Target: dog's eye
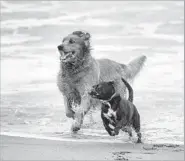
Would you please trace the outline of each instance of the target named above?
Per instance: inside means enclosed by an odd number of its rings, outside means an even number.
[[[100,92],[101,91],[99,86],[97,86],[96,89],[97,92]]]
[[[71,39],[70,38],[69,43],[73,44],[74,42],[75,44],[75,40]]]

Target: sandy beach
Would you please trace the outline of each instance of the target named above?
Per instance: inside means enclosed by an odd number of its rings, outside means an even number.
[[[152,144],[154,145],[146,144],[142,144],[120,143],[111,143],[89,142],[83,142],[77,141],[79,142],[67,141],[59,141],[40,139],[29,138],[17,137],[1,135],[1,160],[184,160],[184,145],[162,144]]]

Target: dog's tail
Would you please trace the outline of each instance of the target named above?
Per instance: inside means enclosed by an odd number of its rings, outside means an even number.
[[[121,78],[124,83],[128,89],[129,96],[128,100],[131,102],[133,102],[133,90],[129,83],[123,78]]]
[[[126,79],[132,81],[135,77],[141,70],[144,65],[144,64],[146,60],[146,56],[142,55],[143,56],[138,57],[133,60],[127,65],[121,65],[124,67],[124,71],[126,75],[125,74]]]

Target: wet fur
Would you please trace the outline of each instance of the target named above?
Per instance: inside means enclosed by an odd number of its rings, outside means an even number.
[[[90,51],[91,51],[90,40],[90,34],[79,31],[75,31],[64,38],[63,42],[58,47],[58,48],[62,46],[62,51],[59,50],[61,59],[60,65],[60,69],[58,74],[57,83],[59,90],[62,92],[64,100],[66,112],[66,116],[71,118],[76,119],[76,124],[73,127],[73,131],[79,130],[83,121],[83,113],[77,120],[74,114],[76,114],[72,108],[73,103],[77,104],[84,109],[84,115],[88,112],[90,108],[97,106],[100,103],[96,100],[92,98],[88,95],[88,91],[92,88],[93,85],[97,84],[102,81],[108,81],[112,80],[115,81],[115,89],[117,93],[120,93],[121,97],[125,97],[125,87],[121,81],[121,77],[125,78],[132,81],[137,74],[138,74],[142,67],[146,59],[146,56],[141,56],[135,59],[127,65],[121,64],[111,60],[107,59],[96,59],[92,57]],[[65,54],[67,55],[69,51],[74,51],[75,53],[69,61],[66,61]],[[71,39],[75,39],[75,43],[70,43]]]

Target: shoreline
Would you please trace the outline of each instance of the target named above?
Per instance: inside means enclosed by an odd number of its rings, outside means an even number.
[[[80,142],[87,143],[85,142],[98,143],[120,143],[120,141],[121,141],[125,142],[123,143],[129,143],[128,140],[123,140],[113,139],[107,139],[85,138],[80,138],[73,136],[71,135],[73,134],[68,134],[70,135],[69,137],[57,136],[48,136],[35,134],[31,134],[15,132],[1,132],[0,135],[1,136],[19,137],[21,138],[36,139],[46,140],[57,141],[64,141],[69,142],[67,141],[74,142]],[[155,144],[159,144],[162,145],[162,144],[169,145],[177,145],[181,146],[185,145],[181,142],[177,142],[179,141],[175,142],[155,142]],[[144,144],[148,144],[153,145],[154,143],[151,141],[148,142],[144,141]]]
[[[78,141],[60,140],[53,140],[30,138],[14,136],[0,135],[1,149],[1,160],[184,160],[184,145],[168,144],[143,144],[121,143],[117,143],[95,142],[84,142],[79,139]]]

